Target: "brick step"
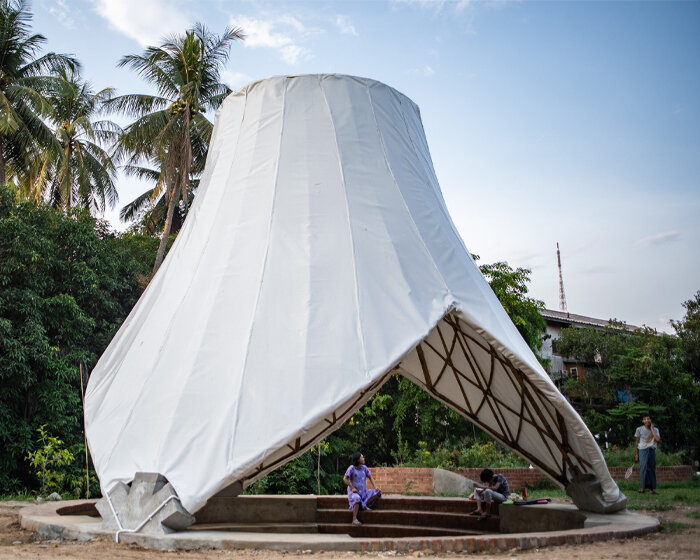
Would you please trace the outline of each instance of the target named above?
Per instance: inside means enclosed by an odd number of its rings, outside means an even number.
[[[298,534],[319,533],[318,524],[314,523],[207,523],[203,524],[196,524],[187,528],[188,531],[223,531],[242,532],[265,533],[291,533]]]
[[[443,537],[473,535],[479,535],[488,533],[490,531],[477,531],[466,529],[461,530],[438,527],[425,527],[405,525],[384,525],[364,524],[357,526],[347,523],[343,524],[339,523],[334,524],[329,523],[317,525],[319,533],[347,534],[354,538],[388,538],[430,536]]]
[[[462,498],[444,498],[384,495],[373,505],[373,509],[378,510],[429,511],[451,513],[470,513],[476,509],[477,502]],[[317,510],[334,509],[348,509],[348,501],[347,496],[318,496],[317,501]],[[495,515],[498,511],[498,504],[494,503],[491,510]]]
[[[466,529],[478,531],[488,530],[493,531],[498,531],[499,521],[497,516],[493,516],[482,522],[475,516],[463,513],[442,512],[407,510],[374,510],[372,511],[363,511],[358,514],[358,519],[363,523],[374,525],[394,525],[407,526],[438,527],[454,529]],[[317,511],[317,523],[322,524],[348,523],[352,518],[352,513],[346,509],[323,509]]]

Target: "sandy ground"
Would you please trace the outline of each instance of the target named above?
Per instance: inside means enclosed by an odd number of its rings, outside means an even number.
[[[0,504],[0,560],[13,559],[38,559],[47,560],[60,559],[83,560],[107,559],[162,560],[180,559],[203,560],[246,559],[250,558],[280,560],[298,556],[308,556],[325,560],[344,559],[359,557],[380,557],[405,556],[392,553],[358,554],[354,553],[322,552],[305,554],[301,552],[284,553],[259,550],[233,551],[164,552],[147,550],[133,545],[117,545],[109,539],[98,539],[84,543],[41,540],[37,535],[20,529],[16,511],[20,504],[7,502]],[[539,550],[517,551],[496,555],[484,554],[492,559],[531,559],[560,560],[583,559],[656,560],[670,558],[684,560],[700,560],[700,519],[688,518],[687,513],[700,511],[700,508],[688,507],[666,512],[639,512],[658,516],[662,523],[682,523],[692,526],[667,533],[657,533],[640,538],[583,545],[552,547]],[[450,554],[435,555],[415,552],[404,557],[438,556],[442,558],[455,558],[460,555]]]

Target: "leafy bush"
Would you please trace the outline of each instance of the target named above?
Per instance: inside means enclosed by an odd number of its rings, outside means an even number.
[[[87,212],[71,211],[66,214],[42,204],[18,202],[12,189],[0,185],[0,493],[9,494],[34,486],[35,479],[26,457],[37,449],[34,433],[43,424],[51,427],[52,435],[62,440],[77,460],[66,476],[84,477],[82,410],[79,365],[82,361],[90,370],[139,297],[145,285],[145,276],[153,262],[158,240],[141,236],[119,236],[110,231],[106,223],[94,219]]]
[[[56,437],[49,435],[46,431],[46,424],[38,427],[39,437],[37,441],[40,446],[37,450],[28,454],[27,458],[40,484],[39,492],[41,496],[47,496],[53,492],[64,492],[64,481],[66,477],[65,471],[62,467],[70,465],[75,459],[72,453],[64,447],[63,441]]]
[[[452,470],[464,468],[477,468],[481,467],[500,468],[508,468],[527,467],[529,463],[514,453],[495,445],[492,440],[482,444],[477,443],[462,447],[453,448],[439,447],[432,452],[428,450],[425,442],[419,442],[417,450],[410,460],[397,466],[437,468]]]
[[[603,450],[603,454],[608,467],[628,467],[634,464],[635,460],[635,452],[634,445],[623,449],[616,446],[612,446],[609,450]],[[680,466],[688,463],[684,459],[684,454],[681,452],[671,453],[667,453],[657,448],[656,455],[656,466]]]

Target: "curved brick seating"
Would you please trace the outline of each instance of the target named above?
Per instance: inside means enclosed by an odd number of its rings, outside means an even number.
[[[274,518],[251,515],[251,505],[261,501],[261,497],[241,497],[228,500],[228,504],[246,504],[248,508],[225,509],[210,513],[198,513],[198,522],[188,529],[193,531],[212,530],[244,532],[345,534],[357,538],[387,538],[428,536],[443,537],[490,534],[499,532],[499,522],[497,503],[493,507],[491,517],[483,522],[471,513],[476,509],[476,502],[460,498],[445,498],[406,496],[386,496],[379,500],[371,511],[361,511],[358,516],[362,525],[352,526],[352,514],[349,510],[347,496],[319,496],[302,498],[311,509],[302,511],[298,504],[283,515],[278,508]],[[241,509],[245,509],[247,513],[242,515]]]
[[[140,534],[123,534],[121,541],[153,549],[180,549],[184,550],[250,548],[315,551],[328,550],[366,552],[394,551],[405,553],[411,551],[452,552],[492,552],[594,542],[608,539],[637,537],[659,530],[659,521],[652,517],[626,512],[606,515],[581,512],[571,504],[550,504],[542,506],[502,506],[498,515],[482,524],[469,514],[476,504],[463,499],[398,496],[387,496],[378,503],[376,510],[359,514],[364,523],[357,529],[350,524],[351,517],[345,496],[307,496],[219,496],[197,513],[198,522],[187,530],[166,535]],[[83,540],[101,536],[114,538],[114,532],[103,525],[93,501],[49,502],[25,506],[19,513],[21,527],[52,539]]]
[[[352,514],[348,509],[348,502],[346,496],[319,496],[317,500],[317,514],[318,532],[323,533],[344,533],[354,537],[369,537],[373,538],[396,537],[476,535],[499,532],[499,524],[496,503],[492,509],[493,515],[485,521],[478,521],[477,517],[469,514],[475,510],[476,502],[458,498],[445,498],[394,496],[388,496],[381,499],[376,503],[372,511],[361,511],[357,517],[363,524],[359,526],[352,526]]]

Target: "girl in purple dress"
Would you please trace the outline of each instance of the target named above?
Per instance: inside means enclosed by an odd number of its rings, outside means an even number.
[[[371,510],[371,506],[381,497],[381,491],[377,489],[372,477],[369,469],[365,464],[365,457],[359,452],[355,452],[352,457],[352,464],[347,470],[343,479],[347,486],[347,493],[349,501],[349,508],[353,513],[353,525],[357,525],[361,524],[357,517],[359,510],[364,509]],[[368,490],[366,480],[371,486]]]

